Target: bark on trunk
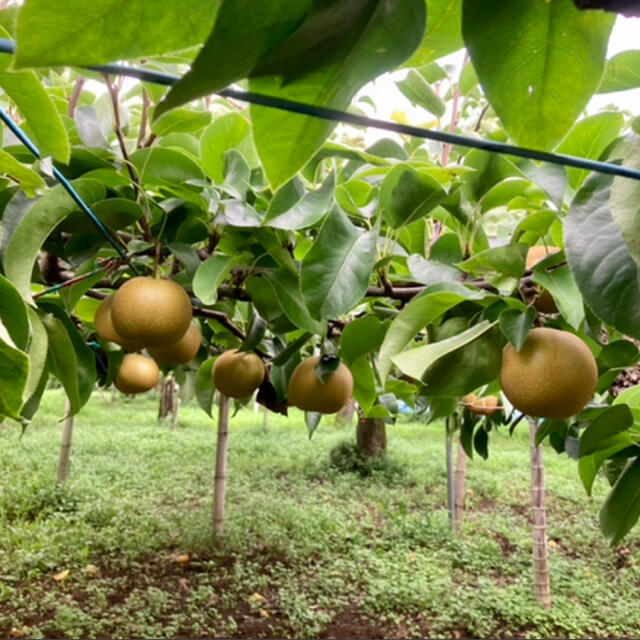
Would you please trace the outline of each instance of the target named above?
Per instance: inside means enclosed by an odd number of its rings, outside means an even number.
[[[336,414],[334,424],[335,427],[346,425],[349,426],[352,424],[353,418],[355,411],[355,402],[352,397],[343,408]]]
[[[386,450],[386,426],[383,418],[360,418],[357,425],[357,447],[369,456],[381,456],[385,454]]]
[[[70,461],[70,454],[72,441],[73,427],[73,417],[71,414],[71,406],[67,397],[65,408],[65,417],[63,423],[59,463],[57,475],[57,481],[61,484],[65,482],[68,476]]]
[[[227,465],[228,437],[229,407],[229,402],[227,397],[221,394],[219,400],[219,414],[216,459],[213,511],[213,524],[216,537],[222,538],[224,531],[225,499],[226,489]]]
[[[455,480],[455,505],[454,532],[459,533],[464,516],[465,498],[465,483],[467,463],[467,457],[460,440],[458,438],[458,445]]]
[[[160,384],[160,397],[158,413],[158,421],[165,419],[168,415],[173,413],[174,409],[174,400],[175,382],[172,374],[165,376]]]
[[[533,521],[532,529],[533,541],[533,556],[534,590],[537,602],[544,608],[549,608],[552,602],[550,586],[550,579],[548,561],[547,532],[544,471],[542,449],[535,446],[535,436],[537,428],[537,423],[531,419],[530,424],[531,486]]]

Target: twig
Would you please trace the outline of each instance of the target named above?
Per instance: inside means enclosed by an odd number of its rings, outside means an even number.
[[[140,123],[138,136],[136,144],[136,148],[138,149],[142,148],[145,138],[148,119],[148,110],[151,103],[148,94],[146,90],[143,85],[142,90],[142,104],[141,119]]]
[[[479,116],[475,126],[474,129],[475,132],[478,132],[480,128],[482,121],[488,110],[490,105],[487,103],[482,110]]]
[[[86,80],[83,76],[79,75],[76,79],[69,101],[68,105],[67,114],[69,118],[74,118],[75,110],[85,82]]]
[[[118,94],[118,89],[116,85],[112,83],[110,77],[103,73],[111,99],[113,108],[115,131],[121,152],[134,189],[134,197],[137,201],[141,188],[138,179],[130,159],[121,125]],[[150,242],[153,240],[146,217],[142,216],[138,221],[142,229],[144,240]]]

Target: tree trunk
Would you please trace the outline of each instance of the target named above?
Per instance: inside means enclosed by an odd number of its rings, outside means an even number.
[[[172,414],[172,431],[175,431],[177,429],[179,422],[179,416],[181,405],[181,400],[178,394],[176,393],[174,400]]]
[[[357,425],[357,447],[369,456],[381,456],[385,454],[386,450],[386,426],[383,418],[360,418]]]
[[[336,414],[334,423],[334,427],[338,427],[344,425],[350,426],[352,424],[353,418],[355,411],[355,402],[352,397],[343,408]]]
[[[451,529],[455,531],[455,483],[453,465],[453,452],[452,450],[453,434],[450,429],[449,420],[448,418],[445,433],[446,471],[447,499],[447,504]]]
[[[537,602],[545,608],[549,608],[552,602],[550,586],[550,579],[548,563],[547,530],[545,498],[545,487],[542,449],[535,446],[535,436],[537,428],[537,424],[534,420],[530,420],[530,444],[531,466],[531,489],[533,520],[532,530],[533,540],[533,555],[534,589]]]
[[[63,424],[62,433],[57,480],[61,484],[65,482],[68,476],[70,460],[70,455],[72,440],[74,418],[71,414],[71,407],[68,397],[65,404],[65,416]]]
[[[458,445],[455,480],[455,503],[454,526],[454,532],[459,533],[464,516],[465,498],[465,480],[467,464],[467,457],[460,440],[458,438]]]
[[[158,413],[158,421],[165,419],[168,415],[173,413],[174,409],[174,400],[175,382],[172,374],[169,374],[164,377],[160,384],[160,397]]]
[[[229,402],[227,397],[220,393],[219,402],[219,416],[217,444],[213,510],[213,523],[215,535],[221,539],[224,532],[225,501],[227,468],[228,436],[229,410]]]

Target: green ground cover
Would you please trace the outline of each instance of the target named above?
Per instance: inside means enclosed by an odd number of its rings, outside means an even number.
[[[461,538],[450,535],[445,506],[444,438],[442,426],[406,423],[388,427],[388,461],[367,477],[338,471],[330,465],[330,450],[354,437],[351,427],[335,428],[329,418],[309,442],[301,413],[288,418],[271,416],[264,432],[261,415],[245,409],[233,418],[230,439],[226,540],[220,549],[211,544],[211,509],[216,425],[194,406],[183,407],[178,431],[156,424],[157,397],[109,400],[96,394],[76,419],[70,479],[64,487],[54,485],[64,401],[60,391],[48,391],[36,420],[21,437],[16,425],[0,425],[0,634],[34,637],[425,637],[637,637],[639,627],[640,534],[632,532],[622,548],[609,549],[597,528],[597,509],[608,488],[604,480],[597,481],[592,502],[585,495],[573,463],[545,448],[548,494],[551,578],[555,605],[545,612],[536,605],[532,593],[528,434],[522,423],[511,439],[505,431],[491,439],[490,459],[469,461],[467,511]]]

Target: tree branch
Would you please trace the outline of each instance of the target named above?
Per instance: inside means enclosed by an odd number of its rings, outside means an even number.
[[[148,110],[151,103],[148,94],[146,90],[143,85],[142,90],[142,104],[141,119],[140,123],[138,136],[136,144],[136,148],[139,149],[143,146],[146,133],[148,118]]]
[[[76,79],[69,101],[67,111],[68,118],[74,119],[75,110],[85,82],[86,80],[83,76],[79,75]]]

